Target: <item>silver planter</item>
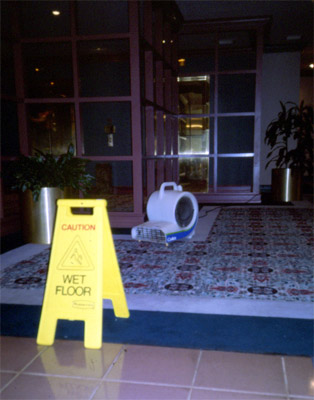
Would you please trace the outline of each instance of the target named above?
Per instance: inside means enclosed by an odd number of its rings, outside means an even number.
[[[285,168],[272,169],[272,196],[274,201],[283,202],[297,201],[302,199],[301,185],[302,181],[302,175],[300,171],[295,169]]]
[[[52,240],[56,211],[56,205],[57,199],[64,198],[64,191],[58,188],[46,187],[41,189],[38,201],[34,201],[32,191],[28,190],[23,193],[22,204],[22,214],[23,222],[22,224],[23,238],[26,243],[51,244]]]

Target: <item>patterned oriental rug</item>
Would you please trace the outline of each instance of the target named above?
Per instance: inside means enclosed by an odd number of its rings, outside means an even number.
[[[264,208],[260,207],[244,208],[222,208],[205,242],[177,241],[167,246],[160,244],[130,240],[115,240],[115,246],[126,294],[155,294],[174,296],[207,296],[215,298],[250,299],[312,302],[314,297],[313,260],[314,251],[313,230],[313,210],[300,208]],[[45,285],[50,249],[46,249],[38,255],[8,267],[3,272],[1,278],[1,287],[11,289],[28,289],[41,288]]]

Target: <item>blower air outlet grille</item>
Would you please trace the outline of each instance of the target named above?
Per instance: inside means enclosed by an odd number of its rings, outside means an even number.
[[[150,228],[144,227],[138,226],[140,227],[136,227],[136,231],[135,236],[140,240],[146,240],[154,242],[163,243],[165,243],[166,237],[164,233],[160,230],[155,228]]]
[[[177,224],[181,227],[185,227],[189,225],[193,218],[194,212],[194,208],[192,202],[187,196],[181,198],[178,202],[176,206],[175,212],[175,216]]]

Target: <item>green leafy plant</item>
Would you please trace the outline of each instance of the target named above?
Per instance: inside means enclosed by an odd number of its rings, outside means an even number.
[[[270,122],[266,130],[265,143],[271,147],[271,151],[267,154],[267,158],[270,158],[265,167],[266,169],[270,163],[275,163],[276,168],[292,168],[299,169],[304,175],[305,171],[309,176],[313,176],[313,107],[304,105],[304,100],[299,106],[292,102],[281,103],[281,110],[278,114],[277,118]],[[294,145],[294,148],[289,148]]]
[[[91,188],[93,177],[86,173],[86,165],[90,160],[76,158],[74,155],[74,146],[70,144],[66,153],[59,156],[55,156],[49,153],[44,153],[36,149],[34,156],[22,156],[18,159],[10,164],[7,171],[7,179],[12,190],[17,189],[23,192],[29,189],[33,192],[33,197],[35,201],[39,198],[40,190],[44,187],[57,187],[63,190],[67,187],[71,188],[75,190],[81,190],[84,194]]]

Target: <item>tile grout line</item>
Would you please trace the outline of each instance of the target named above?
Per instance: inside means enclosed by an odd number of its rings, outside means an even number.
[[[111,364],[106,371],[96,387],[95,388],[91,394],[89,398],[89,400],[92,400],[97,392],[101,384],[106,381],[106,377],[110,372],[113,368],[115,364],[116,364],[122,353],[123,352],[125,352],[127,346],[123,345],[116,356],[115,357]]]
[[[193,378],[192,380],[191,387],[188,394],[187,400],[190,400],[191,398],[192,392],[196,379],[196,378],[198,371],[199,367],[203,352],[203,350],[200,350],[199,353],[198,359],[196,365]]]
[[[110,373],[114,366],[117,362],[121,355],[127,351],[127,346],[125,345],[123,345],[114,359],[111,364],[108,368],[101,380],[101,381],[105,381],[108,374]]]
[[[173,384],[161,382],[147,381],[142,381],[123,379],[108,379],[103,382],[114,383],[125,383],[141,385],[167,387],[171,388],[194,389],[198,389],[210,392],[213,391],[233,393],[244,394],[252,394],[262,396],[260,395],[266,396],[270,396],[277,397],[282,399],[285,394],[281,393],[263,392],[247,390],[229,389],[218,387],[194,386],[190,385],[178,384]],[[302,399],[312,399],[312,397],[304,397],[303,395]],[[296,397],[301,398],[300,395]]]
[[[22,374],[26,375],[37,376],[49,376],[56,377],[64,379],[80,379],[84,378],[90,381],[98,381],[99,383],[90,396],[88,400],[92,400],[96,393],[101,383],[107,382],[124,383],[128,383],[149,386],[157,386],[177,388],[181,388],[190,389],[190,392],[194,389],[201,389],[209,392],[213,391],[233,393],[252,394],[270,396],[274,396],[282,399],[283,394],[275,393],[250,391],[242,390],[228,389],[216,387],[193,386],[195,382],[196,378],[196,371],[199,367],[199,362],[201,358],[201,355],[199,355],[198,360],[198,366],[196,366],[194,376],[191,385],[173,384],[158,382],[153,382],[141,381],[122,379],[105,379],[105,376],[107,376],[114,366],[122,352],[125,346],[123,346],[104,375],[102,379],[96,378],[77,376],[61,375],[49,374],[30,372],[22,372],[39,356],[47,349],[44,349],[35,357],[2,388],[1,391],[3,390],[19,376]],[[308,396],[300,396],[296,395],[295,397],[304,400],[314,399]],[[289,395],[284,395],[287,400],[289,399]],[[190,393],[186,399],[190,400]],[[13,373],[15,371],[9,371]],[[283,356],[282,359],[283,362]]]
[[[288,379],[286,369],[285,361],[284,356],[281,356],[282,371],[283,371],[284,382],[287,398],[288,399],[290,398],[288,382]]]
[[[0,389],[0,394],[14,381],[34,362],[43,352],[47,350],[47,347],[45,347],[40,351],[39,351],[37,355],[30,360],[20,371],[16,372],[16,375]]]
[[[0,389],[0,394],[17,378],[20,374],[19,372],[14,372],[15,375]],[[2,370],[1,372],[3,372]]]

